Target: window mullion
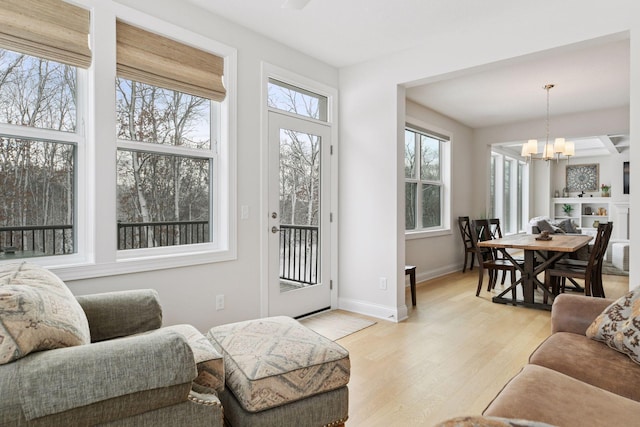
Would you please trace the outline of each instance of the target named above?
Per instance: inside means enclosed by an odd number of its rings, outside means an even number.
[[[416,202],[414,210],[416,229],[423,229],[422,220],[421,210],[422,202],[422,197],[421,170],[422,166],[421,164],[422,160],[421,151],[420,134],[414,131],[414,142],[415,164],[414,176],[415,176],[417,184],[416,185]]]
[[[214,153],[213,150],[194,149],[192,148],[148,142],[135,141],[117,140],[117,147],[120,149],[124,149],[134,151],[141,151],[162,154],[169,154],[186,157],[194,158],[209,159],[214,157]]]
[[[73,132],[66,132],[47,129],[0,123],[0,134],[7,136],[23,139],[28,139],[42,141],[50,141],[72,143],[76,144],[82,141],[84,138],[81,131]],[[82,124],[78,121],[76,127],[80,127]]]

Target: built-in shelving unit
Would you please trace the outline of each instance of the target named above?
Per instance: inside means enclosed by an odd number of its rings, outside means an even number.
[[[576,197],[574,198],[553,198],[551,209],[553,219],[557,221],[569,218],[582,229],[586,233],[593,232],[597,226],[596,221],[601,222],[605,222],[609,221],[611,202],[611,198],[595,197],[584,197],[580,198]],[[566,213],[563,208],[566,204],[573,208],[570,213]]]

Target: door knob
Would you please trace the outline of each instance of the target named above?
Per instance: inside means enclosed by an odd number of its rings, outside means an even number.
[[[271,230],[271,232],[275,234],[276,233],[280,231],[280,229],[278,227],[274,226],[273,226]]]

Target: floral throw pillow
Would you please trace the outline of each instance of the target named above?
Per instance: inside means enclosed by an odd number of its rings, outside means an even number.
[[[607,307],[594,321],[588,328],[586,333],[587,337],[606,343],[610,347],[627,355],[636,363],[640,364],[640,289],[634,289]]]
[[[23,357],[32,352],[85,344],[90,343],[90,333],[87,318],[82,308],[66,285],[55,275],[46,269],[30,263],[0,265],[0,365],[8,363]]]

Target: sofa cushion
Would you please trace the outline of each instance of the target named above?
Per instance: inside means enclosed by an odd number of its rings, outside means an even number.
[[[541,219],[536,224],[540,232],[547,231],[550,233],[554,233],[556,231],[553,227],[550,222],[545,219]]]
[[[5,364],[25,356],[31,352],[86,344],[90,343],[90,331],[85,313],[67,286],[55,275],[42,267],[28,263],[0,265],[0,364]]]
[[[174,331],[180,333],[187,341],[193,352],[195,362],[197,367],[198,375],[194,382],[202,392],[223,392],[225,383],[224,380],[224,364],[222,356],[213,346],[194,326],[186,325],[176,325],[165,327],[165,329]]]
[[[554,224],[556,226],[560,229],[565,233],[577,233],[577,230],[571,219],[567,218]]]
[[[531,354],[529,362],[533,364],[546,367],[597,387],[640,402],[640,388],[636,385],[640,384],[640,368],[627,356],[610,348],[602,343],[588,338],[583,335],[566,332],[553,333]],[[620,378],[626,378],[622,382]]]
[[[483,415],[534,420],[560,426],[598,427],[605,426],[625,426],[640,418],[640,403],[599,388],[544,367],[535,365],[526,365],[503,389],[484,411]]]
[[[606,343],[610,347],[628,355],[633,361],[640,364],[640,289],[634,289],[611,304],[598,316],[588,328],[586,333],[587,337]]]
[[[307,328],[295,320],[288,317],[281,316],[224,325],[212,328],[207,336],[214,346],[223,354],[227,386],[245,410],[255,412],[271,408],[344,386],[349,382],[350,364],[348,352],[344,348]]]

